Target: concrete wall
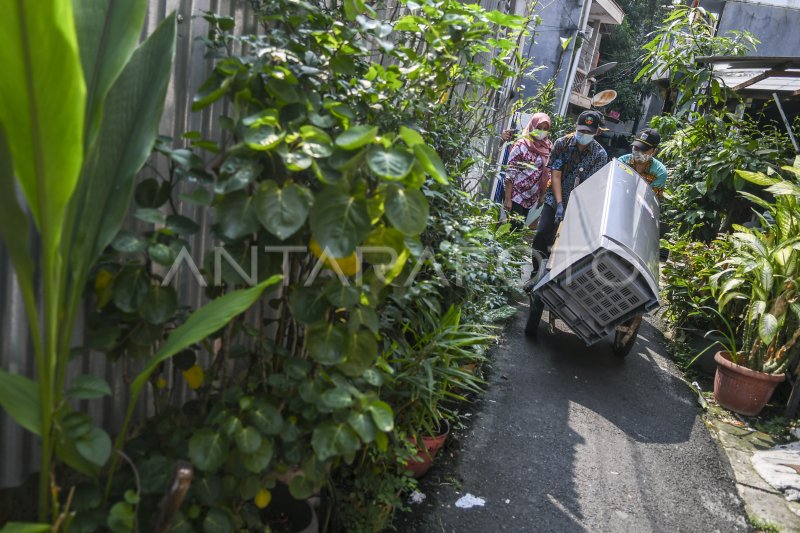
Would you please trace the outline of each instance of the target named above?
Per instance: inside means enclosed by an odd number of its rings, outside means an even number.
[[[730,30],[747,30],[754,34],[761,42],[754,53],[747,55],[760,56],[797,56],[800,52],[800,35],[797,30],[800,26],[800,2],[771,2],[780,5],[772,6],[765,3],[746,3],[729,1],[722,2],[719,29],[720,36]]]
[[[525,56],[533,58],[534,66],[542,66],[546,68],[535,73],[532,78],[525,80],[525,97],[534,95],[539,85],[548,81],[558,73],[557,86],[563,89],[568,73],[569,61],[576,43],[573,37],[567,50],[562,50],[560,38],[569,38],[575,36],[580,24],[581,8],[584,0],[545,0],[538,3],[534,9],[535,13],[541,17],[542,21],[537,27],[533,42],[528,44],[525,51]]]

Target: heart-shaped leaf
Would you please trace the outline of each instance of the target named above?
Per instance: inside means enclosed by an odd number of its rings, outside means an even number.
[[[268,231],[282,240],[286,239],[298,230],[306,221],[312,201],[311,192],[305,187],[292,183],[280,189],[275,182],[270,180],[262,183],[255,195],[253,205],[257,219]]]
[[[427,199],[418,189],[405,189],[393,184],[388,187],[385,204],[385,214],[390,223],[401,232],[407,235],[417,235],[423,231],[427,223],[429,213]]]
[[[374,174],[382,178],[392,180],[400,180],[406,176],[410,171],[414,162],[414,158],[408,150],[397,147],[386,150],[378,146],[372,146],[367,155],[367,165]]]
[[[310,216],[310,226],[315,239],[323,250],[327,250],[334,258],[342,258],[351,255],[371,230],[371,224],[366,201],[363,196],[351,196],[337,186],[326,186],[316,197]]]
[[[332,365],[340,363],[345,359],[346,341],[346,335],[345,331],[341,326],[326,323],[310,327],[307,333],[307,349],[312,358],[320,363],[327,365]]]
[[[312,446],[319,460],[323,461],[336,456],[355,452],[359,448],[360,444],[358,437],[350,427],[344,424],[337,424],[331,421],[327,421],[318,426],[314,431],[312,435]]]
[[[189,458],[196,467],[203,471],[213,472],[223,465],[228,456],[228,444],[225,438],[222,434],[207,428],[200,430],[191,437],[188,450]]]

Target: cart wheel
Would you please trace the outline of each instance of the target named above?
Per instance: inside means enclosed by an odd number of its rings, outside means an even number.
[[[642,316],[637,316],[619,327],[615,332],[615,336],[613,346],[613,350],[614,354],[620,357],[624,357],[628,355],[632,349],[637,339],[638,331],[641,324]]]
[[[544,303],[538,294],[532,293],[530,297],[530,309],[528,319],[524,331],[526,336],[532,338],[536,338],[538,334],[538,328],[544,309]]]

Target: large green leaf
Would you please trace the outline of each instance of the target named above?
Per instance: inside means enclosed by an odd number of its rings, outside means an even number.
[[[443,163],[435,150],[424,144],[416,144],[413,148],[415,156],[427,173],[431,175],[438,183],[445,185],[448,183],[448,175]]]
[[[261,223],[268,231],[282,240],[286,239],[298,230],[306,221],[312,201],[311,192],[305,187],[292,183],[280,188],[275,182],[270,180],[262,183],[255,195],[253,206],[255,210],[256,216]]]
[[[764,345],[768,345],[772,342],[776,335],[778,330],[778,321],[776,317],[769,313],[764,313],[760,318],[758,331],[761,339]]]
[[[338,136],[335,141],[335,145],[346,150],[354,150],[372,142],[376,137],[378,133],[378,128],[373,126],[363,125],[358,125],[347,130]]]
[[[386,403],[377,399],[367,407],[368,412],[370,413],[377,428],[385,432],[391,431],[394,427],[394,414],[391,407]]]
[[[20,425],[37,435],[41,435],[41,406],[36,382],[17,374],[11,374],[0,369],[0,405]]]
[[[188,448],[189,457],[193,464],[200,470],[212,472],[222,466],[227,458],[228,452],[228,444],[224,435],[207,428],[203,428],[193,435],[189,441]]]
[[[175,16],[171,15],[161,23],[155,31],[135,52],[114,83],[108,94],[99,126],[99,134],[90,147],[85,160],[80,182],[70,206],[68,228],[72,235],[72,240],[65,240],[63,253],[71,258],[73,283],[82,288],[84,281],[83,276],[93,262],[114,239],[126,214],[132,193],[135,176],[149,156],[156,138],[172,67],[175,47],[176,31]]]
[[[370,232],[371,226],[366,199],[362,197],[351,196],[339,187],[328,186],[317,194],[310,216],[310,225],[313,234],[321,249],[328,251],[335,258],[348,257]]]
[[[8,522],[0,531],[0,533],[50,533],[52,530],[52,526],[48,524],[26,523],[14,522]]]
[[[74,17],[87,92],[86,113],[86,127],[90,144],[100,119],[102,104],[109,90],[130,58],[138,43],[145,15],[148,0],[73,0]]]
[[[235,526],[233,520],[226,511],[219,509],[211,509],[206,516],[203,522],[203,533],[230,533],[234,531]]]
[[[310,328],[307,333],[307,348],[310,356],[318,362],[327,365],[332,365],[340,363],[345,359],[346,341],[346,333],[343,327],[338,325],[324,323]]]
[[[74,399],[93,399],[112,395],[112,392],[107,382],[99,376],[91,375],[82,375],[74,378],[67,392],[67,396]]]
[[[34,3],[16,0],[4,3],[4,13],[0,20],[0,33],[3,37],[3,44],[0,48],[0,64],[4,67],[0,79],[0,123],[5,127],[17,177],[43,239],[43,257],[54,257],[61,236],[65,209],[77,183],[83,157],[82,148],[86,91],[80,60],[70,0],[41,0]]]
[[[34,269],[34,262],[29,250],[30,234],[29,219],[22,210],[17,200],[14,175],[10,152],[3,125],[0,123],[0,235],[11,260],[23,296],[29,324],[32,325],[34,340],[39,339],[37,314],[33,283]]]
[[[92,428],[89,432],[79,438],[75,442],[75,446],[78,452],[84,459],[97,466],[103,466],[110,456],[112,449],[112,443],[108,434],[103,430],[99,428]]]
[[[367,155],[367,164],[371,171],[376,175],[382,178],[393,180],[399,180],[406,176],[410,171],[414,162],[414,158],[408,150],[397,147],[386,150],[377,146],[372,146]]]
[[[735,174],[745,180],[758,185],[765,186],[770,186],[775,184],[781,182],[781,179],[777,177],[772,177],[760,172],[754,172],[743,170],[736,170]]]
[[[358,437],[350,427],[345,424],[337,424],[331,421],[327,421],[318,426],[314,431],[312,437],[312,446],[319,460],[324,461],[334,456],[354,453],[359,448],[360,444]]]
[[[348,334],[346,349],[346,358],[344,362],[339,364],[337,368],[347,376],[358,377],[362,375],[366,370],[372,366],[379,353],[378,345],[373,334],[367,330],[363,330]]]
[[[423,231],[427,223],[429,211],[426,197],[417,189],[405,189],[392,184],[387,191],[385,206],[385,214],[391,224],[398,230],[407,235],[417,235]]]
[[[250,472],[256,474],[261,474],[269,465],[272,459],[274,451],[273,445],[271,439],[265,438],[259,442],[258,448],[251,453],[242,454],[242,465]]]
[[[258,228],[258,222],[253,207],[253,197],[249,196],[243,191],[239,190],[228,194],[223,197],[216,206],[216,210],[218,230],[223,236],[229,239],[238,239],[244,236],[255,232]]]
[[[226,325],[232,319],[248,309],[260,296],[265,289],[277,283],[282,279],[280,275],[275,275],[255,287],[234,291],[215,299],[196,311],[180,326],[171,333],[159,351],[150,359],[142,372],[136,377],[131,386],[131,400],[129,410],[134,407],[139,393],[146,383],[154,370],[163,362],[184,349],[200,341]]]

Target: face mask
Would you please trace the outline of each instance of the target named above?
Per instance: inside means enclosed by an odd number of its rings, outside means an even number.
[[[636,163],[649,163],[652,159],[652,154],[646,154],[642,152],[633,151],[631,155],[632,161]]]
[[[547,138],[550,132],[546,131],[539,131],[539,132],[533,135],[533,137],[537,140],[543,140]]]
[[[582,145],[586,145],[590,143],[594,139],[594,135],[588,133],[576,132],[575,137],[578,143]]]

